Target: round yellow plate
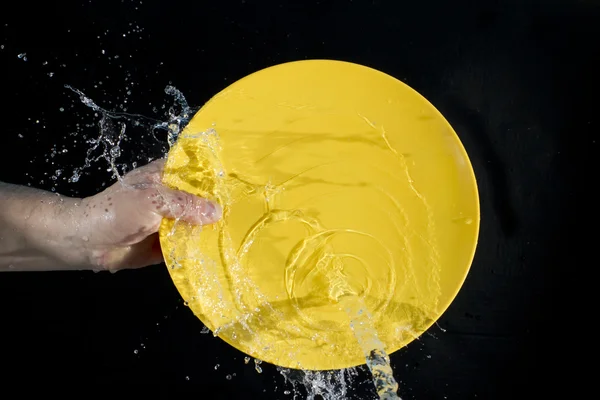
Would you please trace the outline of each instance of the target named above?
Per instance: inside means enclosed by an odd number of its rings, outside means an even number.
[[[468,156],[452,127],[430,103],[405,84],[381,72],[359,65],[338,61],[312,60],[284,64],[262,70],[238,81],[215,96],[194,116],[169,153],[163,179],[166,185],[218,201],[224,208],[223,220],[211,226],[193,227],[174,220],[164,220],[160,229],[161,244],[172,280],[191,309],[208,328],[234,347],[255,358],[284,367],[317,370],[347,368],[365,363],[365,354],[376,347],[392,353],[410,342],[434,323],[453,300],[465,278],[473,258],[479,230],[479,204],[475,177]]]

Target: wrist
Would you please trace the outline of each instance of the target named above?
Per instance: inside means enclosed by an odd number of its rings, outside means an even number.
[[[55,262],[60,269],[73,270],[93,269],[93,264],[85,245],[87,237],[84,229],[88,229],[83,223],[82,199],[62,196],[57,196],[53,198],[40,199],[38,205],[34,206],[26,223],[24,231],[33,248],[46,255],[50,260]]]

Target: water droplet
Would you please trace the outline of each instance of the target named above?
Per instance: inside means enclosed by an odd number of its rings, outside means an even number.
[[[255,365],[255,369],[258,373],[262,373],[263,371],[260,365],[262,362],[261,360],[255,359],[254,358]]]
[[[113,158],[118,158],[121,154],[121,150],[119,146],[115,146],[111,148],[110,152],[110,156]]]
[[[69,183],[75,183],[79,181],[80,177],[79,173],[76,171],[74,171],[72,176],[69,180]]]

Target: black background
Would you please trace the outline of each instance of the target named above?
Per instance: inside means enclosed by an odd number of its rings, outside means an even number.
[[[76,86],[103,107],[161,118],[160,105],[169,104],[163,90],[171,81],[196,108],[229,84],[256,70],[283,62],[311,58],[341,59],[373,67],[404,81],[429,99],[455,127],[469,154],[478,179],[482,212],[480,241],[472,269],[461,292],[439,323],[419,340],[391,356],[403,399],[513,398],[567,391],[574,398],[580,383],[570,380],[581,352],[576,334],[586,323],[580,317],[583,301],[576,296],[577,279],[597,261],[586,261],[579,215],[584,210],[583,185],[599,122],[595,94],[598,88],[600,7],[596,1],[510,0],[401,1],[387,0],[273,1],[67,1],[55,2],[16,1],[0,6],[0,84],[2,90],[0,180],[81,196],[92,195],[111,182],[104,162],[93,165],[76,185],[61,179],[84,161],[83,135],[95,136],[97,119],[64,85]],[[48,394],[64,394],[76,389],[85,398],[108,388],[115,394],[128,390],[176,395],[190,392],[199,398],[287,398],[282,377],[269,365],[261,375],[242,361],[245,356],[209,334],[200,334],[202,325],[183,304],[163,265],[116,273],[8,273],[0,276],[0,386],[8,394],[14,384],[22,390],[42,389]],[[135,159],[141,146],[156,157],[161,146],[147,146],[133,134],[125,158]],[[372,398],[367,383],[356,389],[355,398]],[[67,170],[56,182],[50,178],[56,169]]]

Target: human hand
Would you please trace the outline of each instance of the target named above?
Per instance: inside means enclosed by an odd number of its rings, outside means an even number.
[[[219,220],[222,214],[221,208],[217,204],[189,193],[170,189],[161,184],[162,172],[165,160],[157,160],[143,167],[134,170],[125,175],[122,181],[91,197],[83,199],[78,209],[78,234],[81,246],[86,258],[94,271],[107,270],[113,272],[123,269],[138,268],[164,262],[157,232],[163,218],[178,218],[184,222],[197,225],[211,224]]]

